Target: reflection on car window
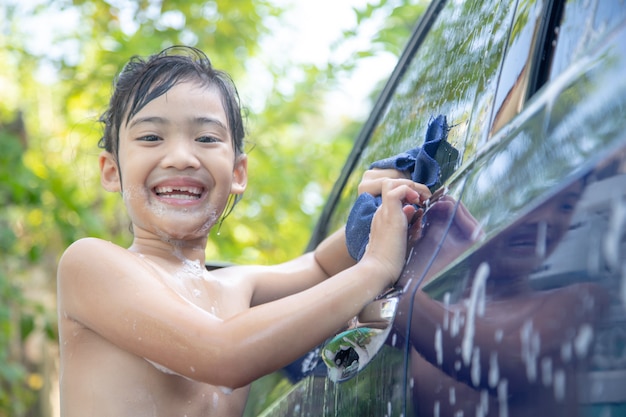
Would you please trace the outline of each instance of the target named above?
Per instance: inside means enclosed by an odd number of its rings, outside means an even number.
[[[558,32],[555,48],[555,52],[550,72],[550,78],[554,79],[574,63],[592,51],[601,48],[616,30],[626,20],[626,8],[622,0],[571,0],[566,2],[560,27],[556,28]]]
[[[438,258],[428,272],[425,281],[411,280],[421,273],[419,256],[428,246],[422,239],[416,242],[402,280],[408,282],[410,298],[401,299],[400,311],[410,310],[398,316],[396,324],[410,342],[413,404],[418,415],[544,415],[577,416],[590,409],[602,410],[610,416],[612,403],[626,402],[626,393],[610,385],[611,378],[620,378],[620,388],[626,377],[623,361],[626,356],[623,334],[626,329],[626,298],[615,289],[623,288],[622,263],[626,253],[626,243],[623,239],[626,198],[626,148],[622,148],[563,185],[553,195],[502,231],[429,284],[429,278],[448,266],[448,261],[474,243],[479,223],[462,203],[457,211],[449,209],[453,201],[442,201],[443,207],[431,215],[430,228],[435,231],[451,217],[456,226],[442,243]],[[438,208],[438,201],[426,214]]]
[[[344,196],[337,208],[329,231],[345,223],[361,173],[373,161],[396,154],[422,144],[429,118],[442,114],[446,115],[451,128],[447,139],[460,153],[459,164],[470,159],[482,137],[487,134],[484,121],[489,118],[502,58],[509,35],[509,29],[516,1],[509,0],[501,2],[468,1],[464,2],[449,2],[440,13],[425,40],[409,64],[381,119],[374,129],[369,143],[344,192]]]
[[[534,70],[533,53],[541,37],[542,27],[541,23],[544,18],[544,6],[542,2],[522,2],[515,14],[513,26],[505,58],[503,64],[494,105],[491,133],[495,133],[516,115],[520,112],[527,97],[529,83]]]

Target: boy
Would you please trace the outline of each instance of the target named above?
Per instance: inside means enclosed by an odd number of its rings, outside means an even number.
[[[250,382],[283,367],[339,331],[345,323],[398,278],[405,259],[407,228],[416,211],[412,204],[420,204],[431,195],[426,187],[408,180],[399,173],[384,171],[365,177],[360,190],[382,195],[383,201],[373,220],[370,245],[361,261],[355,265],[346,251],[343,230],[330,235],[314,252],[277,266],[237,266],[209,272],[204,267],[207,235],[226,210],[231,197],[243,194],[247,180],[247,160],[242,148],[244,133],[236,89],[226,74],[213,69],[205,55],[193,48],[171,48],[145,60],[134,57],[119,75],[108,109],[101,119],[105,126],[99,162],[102,186],[108,191],[120,192],[132,223],[133,241],[128,250],[96,238],[81,239],[69,247],[60,260],[58,270],[58,301],[61,356],[61,412],[64,417],[105,416],[240,416],[243,411]]]

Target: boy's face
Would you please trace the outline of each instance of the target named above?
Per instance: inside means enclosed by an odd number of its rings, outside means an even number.
[[[553,252],[569,229],[576,205],[580,199],[584,190],[583,182],[576,182],[568,187],[534,210],[521,221],[504,232],[481,250],[483,259],[489,261],[492,277],[526,276],[531,273]]]
[[[104,151],[100,158],[102,185],[109,191],[121,191],[132,222],[135,237],[147,234],[161,239],[190,240],[206,237],[211,227],[217,222],[225,207],[230,193],[241,194],[245,190],[247,179],[247,161],[244,155],[236,156],[220,94],[216,89],[191,82],[185,82],[175,86],[166,93],[150,102],[126,124],[122,124],[119,134],[119,167],[111,154]]]

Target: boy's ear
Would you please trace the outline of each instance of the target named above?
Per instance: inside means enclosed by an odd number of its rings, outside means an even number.
[[[104,189],[110,192],[120,192],[122,188],[119,173],[117,162],[111,153],[107,151],[103,151],[99,156],[99,163],[101,175],[101,183]]]
[[[231,187],[231,194],[243,194],[247,186],[247,155],[241,154],[236,159],[234,168],[233,173],[233,181]]]

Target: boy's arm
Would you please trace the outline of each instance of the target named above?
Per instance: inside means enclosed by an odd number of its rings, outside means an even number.
[[[341,228],[330,235],[319,244],[314,251],[279,265],[259,267],[235,267],[244,270],[247,275],[254,277],[252,305],[263,304],[304,290],[356,264],[355,260],[350,256],[346,244],[345,229]],[[418,205],[422,203],[432,195],[425,185],[416,183],[406,178],[406,173],[393,169],[372,169],[365,172],[358,187],[358,194],[366,192],[375,196],[381,195],[383,184],[386,180],[392,179],[396,185],[403,184],[413,188],[419,195]]]
[[[319,244],[317,248],[313,251],[281,264],[266,266],[244,266],[232,267],[218,273],[245,275],[254,281],[252,285],[254,289],[251,302],[253,306],[273,301],[307,289],[356,264],[355,260],[349,255],[345,243],[345,234],[343,228],[332,234]]]
[[[399,237],[413,214],[403,207],[402,201],[414,202],[420,197],[412,187],[388,183],[383,193],[383,202],[374,219],[370,246],[359,263],[309,289],[271,303],[263,304],[222,319],[192,304],[170,288],[151,271],[144,259],[108,242],[96,239],[81,240],[69,248],[60,261],[58,274],[59,314],[65,320],[72,320],[111,343],[135,356],[151,360],[177,373],[198,381],[231,388],[241,387],[264,375],[282,368],[336,332],[378,294],[397,280],[404,262],[407,241]]]
[[[314,252],[314,258],[316,262],[327,277],[335,275],[339,272],[356,264],[356,261],[352,258],[348,252],[346,244],[345,231],[342,227],[322,241],[317,247]]]

